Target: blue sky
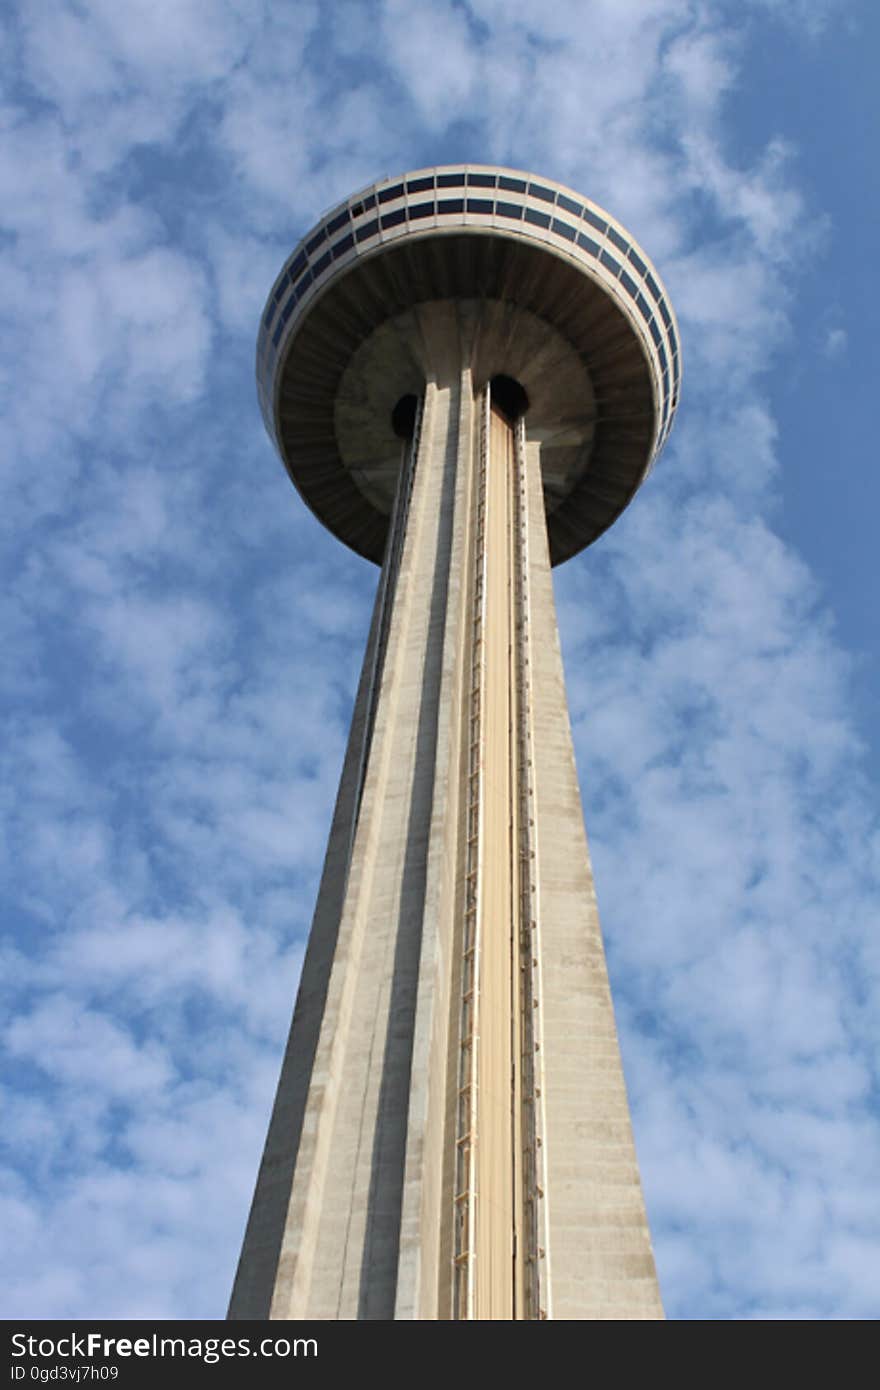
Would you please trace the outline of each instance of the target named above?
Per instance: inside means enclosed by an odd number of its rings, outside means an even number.
[[[567,182],[612,210],[657,261],[682,323],[685,390],[670,445],[631,509],[595,547],[556,573],[572,719],[643,1175],[666,1310],[679,1319],[876,1317],[880,1269],[878,1063],[878,650],[874,620],[877,484],[871,344],[877,312],[877,7],[843,0],[549,0],[375,0],[318,4],[220,0],[48,0],[4,9],[0,205],[5,575],[1,596],[4,909],[0,1221],[7,1235],[0,1315],[73,1318],[223,1316],[289,1020],[377,573],[323,532],[296,497],[262,430],[253,387],[253,349],[262,302],[288,250],[325,208],[376,177],[435,162],[498,160]]]

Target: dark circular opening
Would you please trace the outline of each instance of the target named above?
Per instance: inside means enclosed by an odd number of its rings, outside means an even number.
[[[492,402],[512,421],[525,414],[530,406],[526,391],[518,381],[508,375],[500,374],[492,378],[490,384],[490,393]]]
[[[406,394],[399,399],[392,412],[391,422],[395,434],[402,439],[411,439],[414,433],[416,416],[418,405],[418,397],[413,394]]]

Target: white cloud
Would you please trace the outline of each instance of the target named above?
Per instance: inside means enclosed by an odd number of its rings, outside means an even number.
[[[635,505],[592,553],[557,576],[571,704],[656,1247],[670,1312],[693,1316],[867,1316],[876,1255],[876,1042],[867,1021],[880,974],[871,903],[880,869],[880,835],[867,798],[848,702],[848,668],[807,567],[771,530],[785,462],[766,375],[791,347],[791,309],[806,263],[783,248],[820,250],[829,230],[798,188],[788,145],[773,132],[748,165],[731,157],[728,96],[749,82],[742,55],[760,6],[730,20],[677,0],[532,5],[524,0],[374,7],[100,4],[22,8],[18,28],[26,95],[6,107],[0,173],[4,262],[7,499],[2,514],[13,558],[2,600],[11,692],[25,699],[8,723],[2,800],[6,877],[17,920],[4,980],[14,1004],[3,1037],[16,1081],[5,1096],[3,1205],[19,1253],[4,1290],[6,1316],[217,1316],[231,1279],[320,866],[375,575],[318,530],[260,437],[252,384],[254,323],[278,263],[319,210],[382,171],[464,155],[535,167],[585,189],[633,226],[661,267],[683,325],[686,393],[671,447]],[[846,332],[834,322],[823,330],[826,356],[844,351]]]
[[[688,29],[672,40],[664,51],[662,66],[678,87],[678,99],[683,105],[690,120],[713,125],[722,99],[734,84],[737,76],[736,67],[731,58],[731,49],[738,45],[735,37],[729,30],[724,32],[695,29]]]
[[[185,257],[157,247],[137,256],[70,273],[62,286],[58,309],[59,344],[74,387],[87,388],[101,371],[123,376],[126,387],[137,393],[147,390],[161,391],[163,400],[190,400],[201,388],[212,331],[205,307],[206,289],[202,272]]]
[[[465,10],[445,0],[426,8],[414,7],[405,0],[385,0],[382,6],[384,51],[394,74],[406,87],[417,109],[429,128],[442,128],[454,120],[471,97],[475,85],[481,78],[474,39]]]
[[[120,1096],[133,1097],[154,1092],[166,1083],[170,1074],[168,1061],[160,1049],[150,1044],[138,1045],[127,1030],[102,1014],[84,1010],[63,994],[48,998],[29,1014],[19,1017],[5,1030],[4,1041],[14,1057],[26,1056],[54,1079],[75,1090],[96,1087],[108,1102]]]
[[[832,360],[842,357],[846,352],[848,341],[848,336],[846,330],[840,327],[835,327],[827,330],[823,346],[824,355]]]

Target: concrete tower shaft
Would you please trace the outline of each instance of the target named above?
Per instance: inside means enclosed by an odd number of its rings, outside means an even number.
[[[308,951],[230,1309],[233,1318],[650,1318],[662,1316],[632,1139],[577,783],[554,610],[550,561],[575,552],[610,524],[639,483],[670,426],[678,380],[677,332],[656,274],[620,228],[573,194],[524,175],[481,168],[427,171],[372,188],[330,214],[296,251],[272,294],[261,334],[258,369],[266,421],[305,500],[340,537],[365,554],[382,554],[381,577]],[[393,431],[394,406],[410,395],[416,402],[413,437],[403,444]],[[499,377],[519,381],[529,411],[518,415]],[[617,269],[610,289],[601,255],[613,232]]]

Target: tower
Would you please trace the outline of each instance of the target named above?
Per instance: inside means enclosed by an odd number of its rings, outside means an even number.
[[[322,523],[382,570],[302,980],[229,1311],[232,1318],[500,1319],[662,1317],[628,1113],[571,743],[550,570],[597,538],[628,504],[669,434],[680,383],[676,322],[656,272],[625,230],[594,204],[560,185],[501,167],[432,168],[375,184],[330,212],[296,248],[274,286],[259,332],[257,375],[263,418],[296,487]]]

